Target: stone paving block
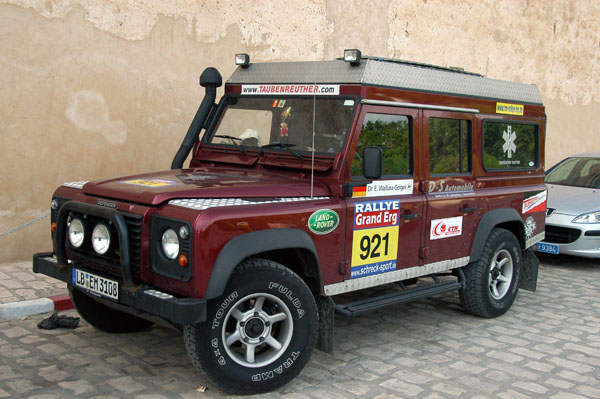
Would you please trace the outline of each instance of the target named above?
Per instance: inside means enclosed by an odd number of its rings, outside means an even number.
[[[387,380],[380,384],[382,386],[396,392],[402,396],[408,396],[413,397],[423,392],[423,389],[417,385],[413,384],[407,383],[396,378],[391,379]]]
[[[520,381],[513,384],[512,385],[517,388],[518,388],[537,394],[542,395],[547,393],[549,389],[539,384],[533,382],[527,381]]]
[[[517,363],[525,359],[521,356],[520,356],[510,353],[506,351],[502,351],[492,350],[487,353],[487,356],[491,358],[510,363]]]
[[[121,377],[107,380],[106,383],[114,387],[117,391],[122,392],[126,394],[131,394],[139,391],[144,390],[145,387],[137,382],[131,377],[127,376],[128,377]]]
[[[598,388],[598,385],[594,386],[584,385],[580,385],[575,388],[575,392],[592,398],[600,398],[600,388]]]
[[[66,390],[70,391],[76,395],[81,395],[91,393],[96,391],[93,385],[89,382],[82,379],[72,381],[67,381],[59,382],[58,385]]]
[[[549,399],[590,399],[578,394],[568,392],[561,391],[557,393],[550,396]]]
[[[523,365],[526,367],[532,369],[536,371],[544,372],[548,372],[554,369],[555,367],[553,365],[537,361],[530,361]]]

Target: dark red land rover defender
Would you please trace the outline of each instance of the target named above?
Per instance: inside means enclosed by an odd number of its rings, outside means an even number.
[[[76,309],[87,322],[103,331],[114,333],[140,331],[158,322],[182,328],[191,362],[224,391],[243,394],[270,391],[288,382],[302,370],[314,347],[332,352],[334,313],[351,317],[384,307],[456,290],[466,311],[482,317],[496,317],[510,309],[519,288],[535,290],[539,266],[532,247],[544,238],[546,191],[544,184],[544,156],[545,114],[539,91],[534,85],[495,80],[458,70],[381,58],[361,57],[359,50],[346,50],[343,59],[323,62],[250,63],[247,54],[236,55],[238,67],[225,85],[225,96],[216,104],[216,90],[223,82],[216,68],[205,69],[199,80],[207,92],[169,170],[100,181],[66,183],[55,191],[51,205],[53,252],[34,255],[33,270],[65,281]],[[384,294],[352,296],[352,301],[342,294],[382,285]],[[191,151],[193,155],[187,168],[182,164]]]

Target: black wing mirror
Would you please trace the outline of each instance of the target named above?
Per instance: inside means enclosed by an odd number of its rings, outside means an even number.
[[[363,176],[369,179],[377,179],[381,177],[382,172],[382,168],[383,156],[382,151],[380,147],[365,147],[363,150]]]

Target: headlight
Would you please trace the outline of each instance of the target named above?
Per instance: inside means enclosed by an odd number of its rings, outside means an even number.
[[[591,224],[596,223],[600,223],[600,211],[595,211],[597,212],[593,212],[584,214],[578,216],[572,220],[572,223]]]
[[[84,238],[84,228],[83,224],[80,219],[75,218],[70,221],[68,229],[68,234],[70,243],[73,247],[78,248],[83,244]]]
[[[110,247],[110,243],[111,239],[109,230],[105,224],[99,224],[94,227],[92,235],[92,245],[94,249],[98,254],[102,255],[106,253]]]
[[[163,253],[164,253],[166,257],[172,260],[176,258],[179,252],[179,240],[176,232],[172,229],[168,229],[164,231],[162,237],[162,241],[161,241]]]

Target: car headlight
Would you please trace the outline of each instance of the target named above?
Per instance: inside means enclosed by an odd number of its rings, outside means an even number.
[[[92,244],[93,248],[97,253],[101,255],[105,254],[108,250],[110,246],[111,239],[109,230],[105,224],[99,224],[94,227],[92,234]]]
[[[572,220],[572,223],[591,224],[596,223],[600,223],[600,211],[595,211],[597,212],[593,212],[584,214],[578,216]]]
[[[180,248],[179,240],[177,234],[174,230],[169,228],[169,229],[165,230],[162,236],[161,245],[162,243],[162,250],[166,257],[172,260],[176,258],[179,252],[179,246]]]
[[[85,233],[83,224],[80,219],[75,218],[70,221],[68,228],[68,235],[70,243],[73,247],[78,248],[83,244]]]

